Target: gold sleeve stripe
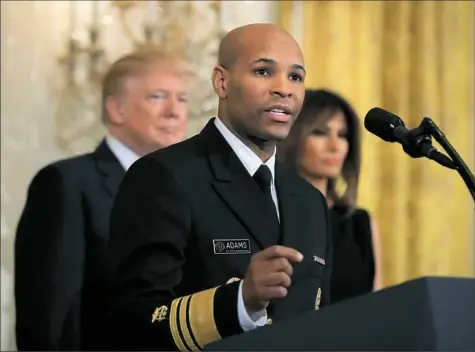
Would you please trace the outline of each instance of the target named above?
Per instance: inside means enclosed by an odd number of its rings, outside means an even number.
[[[217,329],[216,323],[214,319],[214,297],[217,287],[215,288],[209,289],[192,295],[191,298],[189,312],[189,320],[192,333],[199,347],[201,348],[210,343],[220,340],[221,337]]]
[[[201,350],[196,344],[191,335],[189,330],[189,326],[187,322],[187,317],[188,313],[189,303],[191,297],[190,295],[183,298],[180,305],[179,309],[179,313],[180,329],[183,335],[183,338],[186,344],[190,349],[192,351],[196,351]]]
[[[178,327],[178,313],[177,308],[179,304],[183,297],[179,297],[181,298],[174,299],[171,304],[171,308],[169,318],[170,330],[175,344],[179,350],[180,351],[187,351],[187,349],[184,344],[180,335]]]

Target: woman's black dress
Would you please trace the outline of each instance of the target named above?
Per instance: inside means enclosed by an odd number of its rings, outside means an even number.
[[[373,253],[372,238],[370,218],[368,212],[362,209],[357,209],[350,215],[345,215],[346,209],[342,207],[334,207],[331,211],[333,243],[334,244],[332,277],[331,282],[331,301],[334,303],[372,291],[375,272],[375,267]]]

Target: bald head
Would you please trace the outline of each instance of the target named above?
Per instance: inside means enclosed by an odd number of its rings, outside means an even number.
[[[273,150],[276,141],[285,138],[294,120],[301,108],[305,92],[304,86],[305,72],[302,52],[296,41],[287,31],[273,24],[251,24],[231,30],[223,39],[220,45],[218,63],[213,70],[212,80],[215,92],[219,98],[218,114],[220,119],[231,131],[248,145],[254,145],[258,149]]]
[[[289,46],[297,50],[301,53],[300,47],[293,37],[285,30],[277,25],[266,23],[258,23],[242,26],[234,29],[227,33],[220,43],[218,55],[218,64],[228,69],[230,69],[234,64],[243,54],[256,49],[256,45],[262,47],[263,43],[275,40],[287,42]]]

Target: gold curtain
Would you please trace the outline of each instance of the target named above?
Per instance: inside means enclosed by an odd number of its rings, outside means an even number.
[[[292,32],[299,32],[308,72],[306,87],[326,87],[336,90],[350,100],[360,114],[361,122],[369,109],[378,106],[398,114],[410,128],[416,127],[425,116],[433,118],[473,172],[474,168],[475,111],[474,106],[474,31],[475,3],[471,1],[285,1],[280,4],[280,24]],[[412,278],[432,275],[473,276],[475,272],[474,204],[460,176],[454,171],[446,169],[427,159],[412,159],[404,153],[400,145],[383,142],[363,129],[363,155],[361,179],[359,189],[359,205],[368,209],[380,225],[383,247],[383,272],[385,286],[392,285]],[[293,11],[300,5],[300,11]]]

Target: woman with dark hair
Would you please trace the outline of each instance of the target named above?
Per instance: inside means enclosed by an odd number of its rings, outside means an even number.
[[[307,90],[302,109],[287,138],[278,145],[277,156],[286,164],[296,168],[300,175],[321,192],[327,199],[332,219],[332,232],[334,248],[331,293],[333,303],[378,289],[382,286],[379,230],[367,211],[356,207],[357,190],[360,167],[360,130],[358,118],[354,110],[347,101],[338,95],[327,90]]]

